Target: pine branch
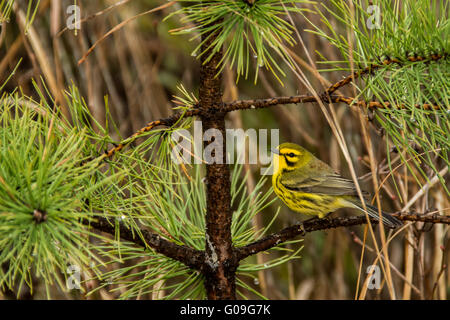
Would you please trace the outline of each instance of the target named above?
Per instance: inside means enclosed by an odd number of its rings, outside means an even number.
[[[230,260],[230,264],[233,265],[249,256],[269,249],[300,236],[304,236],[308,233],[316,231],[367,224],[367,220],[365,216],[353,216],[351,217],[339,217],[331,219],[323,219],[313,218],[292,226],[287,227],[279,231],[243,247],[235,248],[233,256]],[[179,261],[188,266],[203,273],[208,273],[207,262],[205,256],[205,251],[196,250],[189,247],[176,244],[163,238],[159,235],[146,230],[139,230],[143,238],[136,235],[122,223],[119,223],[118,231],[121,239],[129,241],[143,247],[150,247],[157,252],[175,260]],[[410,213],[393,213],[392,215],[402,221],[422,222],[434,224],[450,224],[450,216],[446,216],[432,213],[424,214]],[[110,234],[114,236],[117,230],[114,225],[105,218],[100,217],[94,222],[86,222],[84,223],[100,231]],[[378,220],[371,218],[370,221],[373,224],[378,224]]]
[[[179,120],[184,117],[191,117],[199,115],[205,117],[209,117],[216,113],[226,113],[238,110],[266,108],[277,105],[308,103],[313,103],[318,102],[314,96],[310,95],[298,95],[294,96],[275,97],[263,99],[243,100],[238,100],[227,103],[213,104],[203,109],[199,103],[188,111],[180,111],[169,117],[150,122],[144,127],[140,129],[121,143],[105,152],[100,158],[103,159],[112,157],[115,153],[119,152],[126,146],[140,136],[158,126],[172,126]],[[370,74],[384,66],[395,64],[402,65],[405,63],[399,58],[390,58],[388,57],[379,64],[373,64],[363,69],[354,72],[350,75],[332,85],[320,95],[321,100],[326,103],[337,103],[341,102],[351,106],[357,106],[372,109],[385,109],[392,108],[405,109],[406,105],[393,105],[389,102],[385,101],[373,101],[367,102],[363,100],[355,100],[355,98],[338,95],[333,95],[334,92],[346,85],[365,75]],[[427,57],[423,57],[418,55],[411,55],[405,58],[407,62],[421,62],[438,61],[447,57],[448,53],[439,54],[435,53]],[[416,104],[415,107],[427,110],[434,110],[443,109],[444,105],[434,104]]]
[[[199,115],[205,117],[210,117],[217,113],[226,113],[238,110],[267,108],[272,106],[279,105],[307,103],[313,103],[318,102],[314,96],[310,95],[297,95],[293,96],[276,97],[263,99],[243,100],[238,100],[227,103],[214,104],[210,105],[206,108],[202,108],[201,104],[194,105],[194,108],[187,111],[180,111],[169,117],[150,122],[144,127],[140,129],[121,143],[105,152],[100,158],[103,159],[112,157],[115,153],[119,152],[126,146],[143,134],[150,131],[154,128],[160,126],[172,126],[179,120],[184,117],[191,117]],[[337,103],[341,102],[351,106],[357,106],[372,109],[385,109],[392,108],[405,109],[406,105],[393,105],[389,102],[385,101],[373,101],[367,102],[363,100],[355,100],[355,98],[332,94],[339,89],[364,75],[369,74],[382,67],[393,64],[403,65],[405,63],[401,59],[388,57],[379,64],[373,64],[363,69],[354,72],[350,75],[332,85],[320,95],[321,100],[326,103]],[[425,57],[414,55],[409,56],[405,59],[410,62],[423,62],[436,61],[448,57],[447,53],[441,54],[435,54]],[[416,104],[415,107],[427,110],[434,110],[443,109],[444,107],[438,104]]]
[[[364,216],[354,216],[350,217],[341,217],[330,219],[323,219],[313,218],[292,226],[287,227],[278,232],[272,234],[246,246],[235,249],[235,257],[239,261],[249,256],[262,251],[265,251],[282,243],[295,238],[298,236],[304,236],[308,233],[316,231],[323,230],[367,224],[367,218]],[[405,221],[423,222],[435,224],[437,223],[450,224],[450,216],[434,214],[395,213],[391,215],[394,216],[400,220]],[[370,221],[373,224],[378,224],[378,220],[371,218]]]
[[[150,131],[155,128],[159,126],[165,126],[169,127],[173,125],[183,117],[191,117],[199,114],[201,110],[197,109],[193,109],[191,110],[178,112],[169,117],[149,122],[145,127],[143,127],[130,136],[121,143],[108,150],[104,154],[99,157],[100,160],[112,157],[115,154],[121,151],[125,147],[134,141],[143,134]]]
[[[173,125],[179,120],[184,117],[190,117],[202,115],[206,117],[212,116],[216,113],[227,113],[238,110],[257,109],[266,108],[278,105],[309,103],[313,103],[318,102],[314,96],[306,95],[298,95],[294,96],[274,97],[273,98],[244,100],[237,100],[232,102],[213,105],[206,110],[202,109],[198,106],[185,112],[178,112],[169,117],[149,122],[146,126],[140,129],[121,143],[105,152],[100,158],[102,159],[109,158],[120,151],[129,144],[144,133],[148,132],[159,126],[165,126],[169,127]],[[324,92],[321,96],[323,102],[328,103],[344,103],[350,106],[357,106],[372,109],[385,109],[394,108],[403,109],[407,107],[403,104],[393,106],[390,102],[384,101],[373,101],[367,102],[363,100],[355,100],[355,98],[338,95],[332,95],[327,97]],[[424,105],[415,104],[416,108],[427,110],[438,110],[445,107],[437,104],[422,104]]]
[[[110,234],[114,236],[118,231],[121,239],[132,242],[144,248],[150,247],[157,252],[175,260],[179,261],[191,268],[201,271],[204,265],[204,252],[196,250],[187,246],[179,245],[163,238],[159,235],[143,229],[139,230],[143,237],[139,236],[121,222],[118,223],[118,229],[113,223],[102,217],[98,217],[95,221],[85,221],[84,223],[100,231]]]
[[[325,92],[326,94],[330,95],[339,89],[348,84],[365,75],[374,73],[378,69],[382,67],[387,66],[392,64],[396,64],[402,67],[406,61],[411,62],[423,62],[436,61],[444,59],[448,56],[447,53],[441,54],[435,53],[427,57],[423,57],[416,54],[407,56],[405,61],[400,58],[392,58],[388,57],[378,64],[372,64],[367,67],[360,70],[355,71],[350,75],[330,86]]]
[[[230,103],[226,103],[221,106],[214,107],[222,112],[230,112],[238,110],[253,109],[265,108],[277,105],[295,104],[304,103],[311,103],[318,102],[314,96],[306,95],[296,95],[298,96],[282,97],[277,97],[265,99],[243,100],[238,100]],[[381,102],[377,101],[373,101],[367,102],[363,100],[355,100],[355,98],[338,95],[332,95],[328,98],[325,93],[321,95],[322,101],[326,103],[337,103],[341,102],[351,106],[358,106],[370,109],[397,108],[401,109],[407,107],[404,105],[393,105],[390,103],[385,101]],[[420,105],[418,104],[414,107],[429,110],[433,109],[437,110],[442,108],[442,106],[435,104],[426,104]]]

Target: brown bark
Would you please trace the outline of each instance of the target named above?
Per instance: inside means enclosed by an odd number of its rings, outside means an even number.
[[[310,232],[331,229],[341,227],[346,227],[367,224],[367,220],[366,216],[360,215],[361,216],[341,217],[330,219],[326,218],[322,219],[316,218],[310,219],[298,224],[284,228],[280,231],[265,237],[248,245],[235,249],[235,255],[237,260],[239,261],[259,252],[267,250],[280,244],[293,239],[299,236],[303,236]],[[394,213],[391,215],[402,221],[422,222],[434,224],[439,223],[446,224],[450,224],[450,217],[436,214],[425,214],[403,213]],[[370,218],[371,224],[377,224],[380,222],[374,218]]]
[[[205,260],[204,272],[205,278],[205,286],[208,298],[213,300],[222,299],[235,299],[235,272],[238,264],[234,261],[231,234],[232,213],[230,207],[231,200],[230,189],[230,172],[226,163],[225,136],[225,113],[220,111],[208,112],[211,107],[222,103],[221,78],[217,73],[217,67],[222,56],[222,52],[217,52],[209,61],[205,62],[210,53],[207,49],[215,37],[211,36],[203,45],[202,52],[207,52],[203,55],[200,78],[199,105],[203,129],[205,131],[209,129],[217,129],[222,136],[223,142],[219,148],[222,148],[221,163],[206,164],[207,198]],[[204,141],[204,147],[215,141]],[[204,40],[208,35],[203,36]]]
[[[117,231],[119,232],[120,238],[134,243],[143,247],[150,247],[157,252],[173,259],[181,262],[193,269],[202,271],[204,263],[204,255],[203,251],[199,251],[189,247],[180,245],[166,239],[155,233],[142,229],[140,231],[142,238],[137,235],[137,233],[128,228],[122,223],[118,224],[118,231],[116,227],[113,222],[108,221],[106,218],[99,217],[92,221],[85,220],[86,224],[100,231],[115,235]]]
[[[367,220],[365,216],[354,216],[350,217],[340,217],[332,219],[322,219],[314,218],[286,228],[243,247],[234,248],[232,257],[227,260],[223,260],[224,270],[224,275],[232,275],[240,260],[244,259],[249,256],[269,249],[284,242],[291,240],[299,236],[303,236],[311,232],[341,227],[346,227],[366,224]],[[210,276],[211,270],[210,264],[211,260],[207,261],[205,257],[205,251],[196,250],[189,247],[177,244],[147,230],[140,230],[142,238],[123,224],[119,222],[118,229],[121,239],[129,241],[143,247],[150,247],[157,252],[162,254],[168,257],[181,262],[193,269],[198,270],[204,274]],[[433,224],[450,224],[450,216],[446,216],[432,213],[423,214],[411,213],[392,213],[396,218],[403,221],[422,222]],[[116,226],[103,217],[97,217],[95,222],[86,220],[84,223],[100,231],[114,235],[116,234]],[[221,231],[220,225],[212,225],[209,234],[214,233],[219,237],[224,235],[219,234]],[[371,218],[371,224],[378,224],[377,220]],[[211,257],[212,252],[208,253]]]

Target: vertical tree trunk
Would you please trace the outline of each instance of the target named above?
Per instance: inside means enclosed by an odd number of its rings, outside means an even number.
[[[226,163],[225,136],[225,113],[214,113],[210,114],[202,113],[201,119],[204,131],[211,129],[217,129],[223,136],[223,145],[222,163],[206,164],[207,198],[206,229],[206,239],[205,250],[206,254],[205,283],[208,299],[235,299],[235,278],[236,264],[233,260],[233,250],[231,234],[232,213],[230,209],[231,196],[230,191],[230,172]],[[199,93],[200,107],[205,110],[222,102],[221,81],[221,76],[217,74],[217,67],[222,56],[221,52],[216,53],[209,62],[203,63],[210,53],[206,52],[201,59],[200,89]],[[211,36],[209,40],[203,45],[202,52],[206,49],[215,37]],[[205,147],[213,141],[204,141]],[[207,38],[206,34],[203,39]]]

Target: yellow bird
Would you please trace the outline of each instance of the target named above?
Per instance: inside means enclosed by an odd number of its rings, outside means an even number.
[[[272,182],[273,188],[278,197],[292,210],[304,214],[317,216],[322,219],[329,213],[333,212],[341,208],[354,208],[364,212],[363,206],[358,196],[355,185],[351,180],[344,178],[335,172],[330,166],[318,159],[308,151],[299,145],[292,143],[283,143],[275,150],[271,150],[274,154],[274,173],[272,177]],[[391,229],[403,225],[399,220],[387,213],[382,212],[382,222]],[[369,216],[379,220],[379,214],[377,208],[366,203],[367,212]]]

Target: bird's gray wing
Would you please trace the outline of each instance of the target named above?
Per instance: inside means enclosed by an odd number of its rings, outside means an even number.
[[[306,177],[298,174],[294,175],[288,173],[283,175],[280,181],[282,185],[291,190],[300,192],[320,194],[331,195],[357,195],[356,187],[352,181],[336,174],[328,173],[315,177]]]

